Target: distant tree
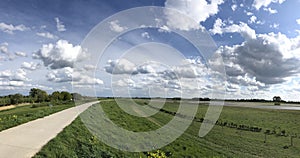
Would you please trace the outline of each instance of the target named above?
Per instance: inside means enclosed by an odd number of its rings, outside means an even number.
[[[56,102],[62,99],[61,94],[60,92],[56,91],[52,93],[50,97],[51,101],[55,101]]]
[[[62,100],[65,101],[70,101],[72,98],[72,96],[69,92],[63,91],[61,93]]]
[[[281,99],[281,97],[279,96],[274,96],[273,99],[274,105],[280,105]]]
[[[75,100],[82,100],[83,98],[83,96],[81,94],[77,93],[72,93],[72,99]]]
[[[44,102],[48,100],[48,96],[47,92],[40,89],[34,88],[32,88],[29,93],[29,95],[33,100],[35,102]]]
[[[11,95],[9,95],[10,100],[11,104],[18,104],[23,102],[23,95],[18,93],[17,94]]]
[[[4,106],[12,104],[11,103],[11,99],[7,96],[3,97],[0,99],[0,106]]]

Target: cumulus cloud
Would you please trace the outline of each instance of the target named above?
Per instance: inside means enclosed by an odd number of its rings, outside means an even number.
[[[270,28],[278,29],[279,28],[279,24],[277,23],[273,23],[275,24],[270,25]]]
[[[231,8],[234,12],[237,8],[237,5],[235,4],[231,6]]]
[[[40,68],[41,66],[41,64],[40,63],[28,62],[23,62],[21,66],[21,68],[33,71],[34,70],[36,70]]]
[[[120,25],[118,20],[115,20],[108,23],[110,24],[110,29],[113,31],[118,32],[122,32],[128,28],[124,26],[122,26]]]
[[[212,70],[207,67],[198,59],[202,57],[192,57],[189,59],[184,59],[176,65],[171,65],[167,66],[156,62],[148,62],[141,65],[137,65],[132,63],[128,64],[129,61],[119,63],[118,61],[125,59],[121,59],[112,61],[110,60],[106,66],[106,72],[116,76],[113,77],[112,84],[119,92],[120,96],[122,90],[125,94],[128,90],[135,90],[140,94],[147,96],[147,94],[152,96],[150,91],[155,92],[154,96],[164,96],[166,91],[172,96],[177,96],[184,95],[183,97],[191,98],[192,97],[199,97],[199,95],[209,95],[216,86],[214,86],[221,83],[213,77]],[[111,63],[117,69],[117,73],[113,73],[113,68],[107,68],[111,67]],[[120,68],[120,66],[126,67],[128,68]],[[122,73],[119,72],[123,69]]]
[[[69,82],[74,84],[72,85],[90,85],[95,84],[100,85],[98,84],[103,84],[103,81],[99,79],[92,77],[83,73],[78,72],[73,70],[74,69],[70,67],[66,67],[61,69],[55,70],[53,70],[48,73],[46,77],[47,77],[48,81],[57,82],[55,83]]]
[[[22,24],[20,25],[16,25],[8,24],[1,22],[0,25],[0,30],[6,33],[10,34],[14,34],[14,31],[24,31],[29,30],[29,28]]]
[[[61,32],[66,31],[65,25],[62,23],[58,17],[54,18],[55,22],[56,20],[56,25],[57,31]]]
[[[59,82],[70,82],[72,81],[72,77],[73,69],[70,67],[66,67],[64,68],[50,71],[46,76],[48,80],[48,81]]]
[[[5,89],[15,89],[13,88],[11,87],[22,87],[26,84],[22,81],[6,81],[0,80],[0,85],[2,90]]]
[[[222,28],[226,25],[225,24],[219,17],[218,20],[217,18],[214,24],[213,29],[210,29],[210,33],[211,32],[214,34],[222,34],[223,32]]]
[[[15,55],[21,57],[27,57],[27,54],[24,52],[17,51],[16,53],[15,51]]]
[[[107,65],[104,67],[106,72],[113,74],[137,74],[138,72],[137,73],[137,68],[135,64],[125,59],[121,59],[117,60],[108,60]]]
[[[278,13],[278,11],[274,9],[270,8],[263,8],[263,10],[269,12],[270,14],[274,14]]]
[[[289,39],[284,35],[280,33],[277,34],[272,33],[268,34],[258,34],[256,38],[248,38],[241,44],[232,46],[232,47],[227,46],[223,46],[219,49],[222,53],[222,55],[226,64],[226,71],[228,76],[229,81],[236,83],[250,83],[250,80],[256,86],[263,86],[262,84],[268,85],[281,83],[285,82],[285,78],[292,76],[299,73],[300,59],[296,52],[300,47],[300,37]]]
[[[82,47],[78,45],[74,45],[65,40],[60,40],[55,43],[57,44],[46,44],[41,47],[37,52],[33,53],[33,58],[37,59],[41,59],[46,67],[48,66],[52,69],[57,69],[67,67],[73,67],[73,62],[78,62],[86,58],[87,54],[85,50],[81,48]]]
[[[251,16],[249,21],[247,22],[251,23],[255,23],[257,19],[257,17],[255,16]]]
[[[55,39],[58,37],[48,32],[39,32],[35,34],[39,35],[38,36],[50,39]]]
[[[163,78],[171,79],[182,78],[196,78],[203,75],[205,68],[206,70],[205,66],[197,61],[189,59],[184,60],[184,64],[173,66],[168,67],[168,68],[162,65],[155,62],[151,62],[145,63],[141,65],[137,65],[125,59],[121,59],[117,60],[110,60],[108,61],[106,66],[104,67],[106,72],[112,74],[131,74],[135,75],[140,74],[156,74],[153,76],[160,76]]]
[[[140,35],[144,38],[150,39],[150,36],[148,32],[144,32]]]
[[[30,79],[26,77],[27,73],[22,69],[18,69],[14,71],[12,70],[8,70],[0,71],[0,79],[5,79],[9,81],[29,81]]]
[[[7,55],[9,54],[8,47],[8,43],[5,42],[5,43],[0,44],[0,52]]]
[[[241,24],[234,24],[227,26],[225,26],[223,22],[219,19],[217,19],[214,25],[213,29],[209,30],[214,34],[232,33],[240,33],[244,38],[249,39],[255,39],[256,37],[256,32],[246,24],[242,22],[239,23]]]
[[[252,6],[256,8],[258,10],[262,7],[267,7],[272,3],[277,3],[282,4],[282,3],[286,1],[284,0],[254,0]]]
[[[14,59],[14,55],[13,54],[9,52],[8,47],[8,43],[6,42],[2,43],[0,45],[0,51],[3,55],[4,53],[6,57],[2,57],[5,59],[12,60]]]
[[[297,19],[296,21],[299,26],[300,24],[300,19]]]
[[[179,0],[181,1],[175,0],[167,0],[165,3],[165,7],[178,10],[179,11],[193,19],[193,20],[190,19],[180,15],[176,14],[176,12],[168,10],[164,11],[167,18],[167,22],[168,26],[177,29],[184,30],[197,29],[201,28],[199,23],[205,21],[211,16],[216,14],[220,11],[219,10],[218,6],[225,2],[222,0],[213,0],[209,3],[205,0]]]
[[[96,66],[88,64],[84,65],[84,70],[89,71],[97,69],[96,68]]]
[[[247,12],[245,9],[246,15],[250,16],[254,14],[251,12]]]

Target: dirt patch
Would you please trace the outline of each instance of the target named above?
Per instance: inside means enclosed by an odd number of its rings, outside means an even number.
[[[14,108],[22,106],[30,105],[30,103],[23,103],[21,104],[15,105],[11,105],[0,107],[0,111]]]

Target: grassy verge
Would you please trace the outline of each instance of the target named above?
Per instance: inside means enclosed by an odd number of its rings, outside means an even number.
[[[289,111],[269,110],[245,108],[228,107],[224,107],[219,120],[223,122],[253,126],[257,126],[263,129],[261,132],[254,132],[242,130],[228,126],[224,126],[216,125],[209,134],[202,138],[198,137],[198,134],[201,122],[194,121],[184,134],[170,144],[160,149],[171,157],[298,157],[300,152],[300,140],[297,136],[293,141],[293,146],[290,146],[290,139],[291,133],[300,133],[298,120],[300,120],[300,111]],[[124,152],[107,146],[89,132],[78,117],[71,125],[67,127],[54,139],[49,142],[35,157],[146,157],[146,153],[140,153]],[[109,118],[117,125],[125,129],[133,131],[146,131],[156,129],[170,121],[174,116],[164,112],[160,112],[150,117],[151,119],[137,117],[127,114],[118,107],[114,101],[100,103]],[[166,103],[163,109],[170,111],[177,111],[178,107],[178,102]],[[207,105],[200,105],[198,109],[197,117],[204,117],[206,111],[208,107]],[[276,134],[270,134],[266,135],[266,143],[264,131],[268,129],[275,130]],[[283,130],[286,131],[285,135],[278,134]],[[90,108],[90,110],[101,105],[97,105]],[[141,103],[145,105],[143,100]]]
[[[57,105],[50,107],[46,103],[42,103],[40,104],[35,104],[26,106],[18,107],[12,109],[0,111],[0,131],[19,125],[36,119],[44,117],[57,112],[74,106],[74,104],[72,103],[68,103],[61,105]]]

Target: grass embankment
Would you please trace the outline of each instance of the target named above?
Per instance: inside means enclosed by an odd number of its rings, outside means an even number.
[[[300,123],[297,121],[300,120],[300,111],[269,110],[232,107],[224,107],[217,125],[211,130],[209,134],[202,138],[198,137],[198,134],[201,122],[195,120],[183,135],[170,144],[162,148],[161,150],[172,157],[298,157],[300,152],[300,141],[299,137],[293,139],[293,146],[290,146],[290,135],[300,133]],[[54,139],[49,142],[35,157],[146,157],[146,153],[136,153],[124,152],[107,146],[89,132],[78,117],[71,125],[67,127]],[[141,118],[130,115],[121,110],[114,101],[100,103],[102,107],[108,116],[114,123],[123,128],[133,131],[144,131],[153,130],[159,128],[159,124],[163,125],[169,122],[173,117],[173,115],[165,112],[160,112],[148,118]],[[174,112],[178,109],[178,102],[167,102],[163,108],[165,111]],[[197,118],[203,118],[208,107],[207,105],[200,105],[198,109]],[[260,132],[255,132],[242,128],[238,128],[240,125],[252,127],[257,127],[262,128]],[[266,136],[266,143],[264,131],[271,130]],[[145,101],[139,101],[143,106]],[[97,105],[90,108],[90,110],[100,105]],[[224,125],[225,121],[228,124]],[[236,127],[231,125],[238,125]]]
[[[36,119],[44,117],[57,112],[74,106],[74,102],[70,102],[68,103],[64,103],[49,107],[48,103],[44,103],[28,105],[6,110],[0,111],[0,131],[19,125]]]

